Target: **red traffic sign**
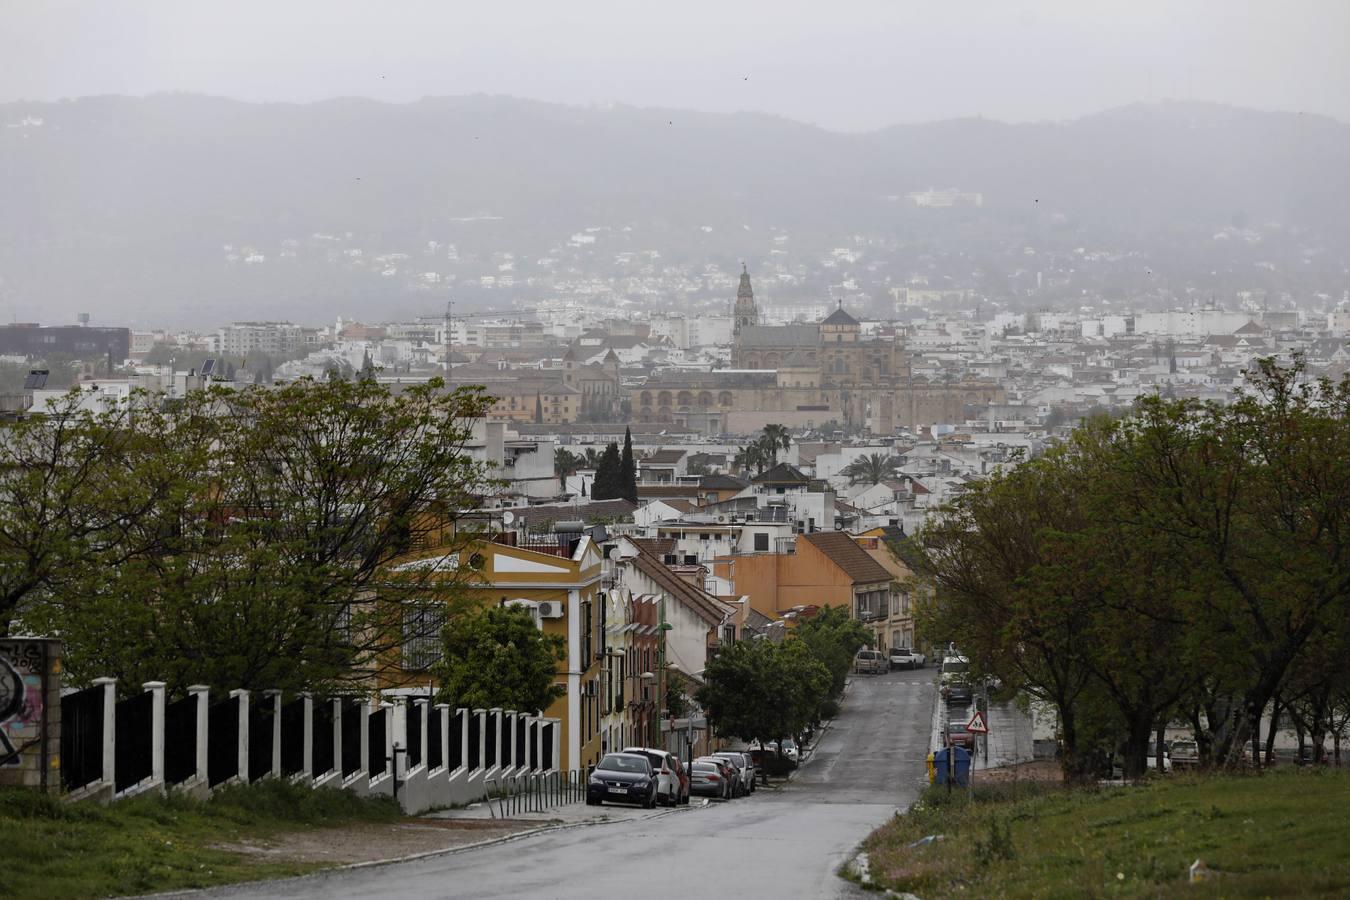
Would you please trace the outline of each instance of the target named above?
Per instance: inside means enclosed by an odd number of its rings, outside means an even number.
[[[973,734],[987,734],[989,730],[984,717],[983,713],[977,710],[972,717],[966,727],[967,731]]]

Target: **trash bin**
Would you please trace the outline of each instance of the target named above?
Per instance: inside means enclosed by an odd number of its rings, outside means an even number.
[[[948,753],[955,753],[952,763],[954,770],[952,782],[954,786],[964,787],[969,785],[971,762],[971,754],[962,747],[948,747],[937,751],[933,755],[933,762],[936,784],[946,784],[948,775]]]

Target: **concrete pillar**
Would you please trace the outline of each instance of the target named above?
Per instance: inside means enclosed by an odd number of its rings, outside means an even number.
[[[485,768],[501,768],[503,742],[502,733],[503,712],[501,708],[491,708],[488,712],[487,722],[493,737],[491,766],[486,764],[490,761],[484,760]]]
[[[430,744],[428,728],[433,724],[429,715],[429,709],[430,705],[425,698],[413,699],[411,714],[416,717],[419,725],[418,731],[420,745],[416,748],[420,766],[429,769],[428,750]],[[413,747],[409,747],[410,761]]]
[[[143,682],[143,689],[152,694],[151,745],[151,785],[160,785],[164,784],[165,752],[165,699],[166,683],[161,681]]]
[[[341,699],[336,698],[329,701],[332,705],[333,719],[332,733],[330,739],[333,745],[333,767],[337,775],[337,779],[340,783],[342,777],[341,773],[342,765],[342,703]]]
[[[282,691],[271,689],[263,692],[266,700],[272,708],[272,725],[271,762],[268,773],[273,777],[280,777],[282,772],[281,763],[281,723]]]
[[[313,749],[314,745],[313,722],[314,704],[312,694],[304,691],[300,696],[303,702],[303,720],[302,735],[303,745],[302,766],[300,774],[304,779],[313,780]]]
[[[442,766],[448,770],[450,763],[450,757],[451,723],[454,712],[445,704],[434,704],[434,727],[438,728],[440,732],[442,753],[441,758]]]
[[[250,691],[242,689],[230,690],[229,698],[238,698],[239,702],[238,708],[239,722],[238,729],[237,772],[235,778],[242,783],[247,783],[249,775],[249,703]]]
[[[101,677],[93,680],[92,685],[103,688],[103,698],[102,783],[111,788],[115,783],[115,722],[116,688],[117,678]]]
[[[502,713],[502,729],[503,733],[500,756],[506,765],[514,770],[519,764],[515,754],[517,713],[511,709]]]
[[[361,702],[359,706],[360,724],[360,747],[361,773],[368,778],[370,770],[369,743],[369,719],[371,711],[371,704],[369,700]]]
[[[485,736],[487,724],[487,711],[480,708],[472,710],[472,714],[478,719],[477,758],[479,769],[485,768]]]
[[[385,740],[386,773],[396,778],[401,778],[399,754],[394,753],[395,746],[406,748],[406,718],[403,714],[403,704],[396,703],[390,705],[386,713]]]
[[[193,780],[204,785],[209,782],[208,768],[209,726],[209,704],[210,688],[205,685],[192,685],[187,688],[189,695],[196,697],[196,710],[195,775]]]

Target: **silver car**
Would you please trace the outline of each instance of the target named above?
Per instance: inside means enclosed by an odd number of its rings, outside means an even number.
[[[725,760],[735,768],[739,777],[739,783],[736,793],[743,796],[755,791],[755,768],[748,756],[743,753],[726,751],[710,754],[713,756]]]

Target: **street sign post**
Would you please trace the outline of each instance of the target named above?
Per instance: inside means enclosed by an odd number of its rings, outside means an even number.
[[[976,710],[971,719],[967,724],[966,729],[970,734],[976,734],[987,735],[989,730],[982,711]]]

